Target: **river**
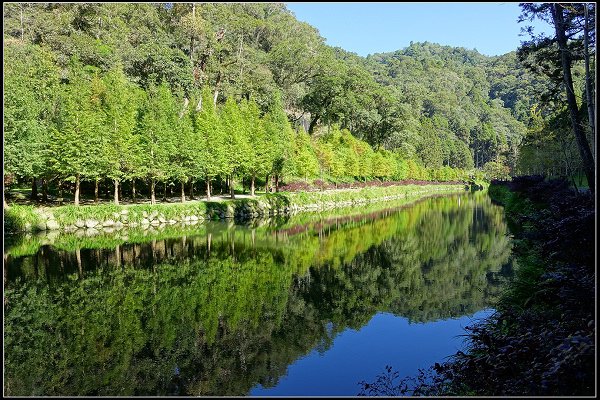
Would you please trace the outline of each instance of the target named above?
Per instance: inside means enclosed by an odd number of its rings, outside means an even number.
[[[55,233],[4,238],[4,394],[14,396],[155,396],[160,395],[355,396],[360,390],[359,381],[373,381],[390,364],[401,376],[414,374],[462,348],[463,327],[490,314],[495,301],[512,273],[511,243],[501,208],[491,203],[485,191],[425,199],[409,206],[394,206],[394,202],[321,214],[305,214],[238,225],[228,222],[208,222],[196,227],[167,228],[163,231],[124,231],[92,237]]]

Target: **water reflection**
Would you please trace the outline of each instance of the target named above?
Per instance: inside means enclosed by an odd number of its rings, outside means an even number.
[[[425,322],[471,314],[490,305],[510,271],[510,245],[501,211],[482,193],[433,198],[402,209],[366,210],[360,215],[302,215],[247,227],[216,223],[148,236],[136,231],[87,239],[66,235],[13,240],[13,245],[5,249],[5,395],[247,395],[253,386],[274,387],[293,361],[315,349],[325,352],[342,330],[362,328],[378,311],[407,317],[411,322]]]

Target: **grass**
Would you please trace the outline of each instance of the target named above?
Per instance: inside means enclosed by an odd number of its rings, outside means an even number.
[[[290,204],[301,206],[327,202],[345,202],[350,201],[355,202],[367,200],[368,202],[389,196],[401,196],[408,197],[420,194],[424,192],[434,192],[456,190],[464,190],[464,185],[425,185],[421,186],[417,185],[408,185],[406,186],[372,187],[362,188],[358,190],[345,190],[326,192],[307,192],[293,193],[289,194]]]
[[[4,210],[4,230],[7,232],[28,231],[33,227],[42,222],[42,218],[36,211],[36,207],[32,206],[14,206]]]
[[[97,220],[102,221],[114,218],[112,214],[119,211],[123,208],[114,204],[100,204],[98,205],[83,205],[81,206],[69,205],[57,207],[52,209],[53,214],[59,223],[67,225],[73,224],[78,220],[94,219]]]
[[[9,255],[16,258],[26,256],[34,255],[38,252],[40,247],[45,244],[44,235],[36,235],[26,234],[28,235],[9,236],[5,239],[4,248],[4,254]]]

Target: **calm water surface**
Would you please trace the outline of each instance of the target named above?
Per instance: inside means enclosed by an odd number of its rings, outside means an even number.
[[[357,395],[360,380],[373,381],[389,364],[404,377],[443,360],[462,346],[463,327],[486,316],[512,271],[511,244],[501,209],[491,203],[485,192],[431,198],[403,208],[387,202],[364,210],[342,210],[323,215],[306,214],[244,226],[213,221],[196,227],[169,227],[156,232],[126,231],[92,237],[56,234],[8,238],[4,251],[4,395],[291,395]]]

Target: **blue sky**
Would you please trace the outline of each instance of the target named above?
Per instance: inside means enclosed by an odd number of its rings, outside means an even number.
[[[307,22],[318,29],[328,45],[337,46],[363,56],[375,53],[393,51],[407,47],[412,42],[422,42],[427,41],[444,45],[477,49],[480,53],[490,56],[503,54],[517,49],[521,41],[528,39],[528,36],[519,36],[521,27],[530,24],[534,26],[535,32],[551,32],[551,27],[543,22],[516,23],[520,12],[518,3],[507,2],[501,3],[359,3],[352,2],[342,3],[329,3],[315,2],[311,3],[289,2],[285,6],[295,14],[297,19]]]

